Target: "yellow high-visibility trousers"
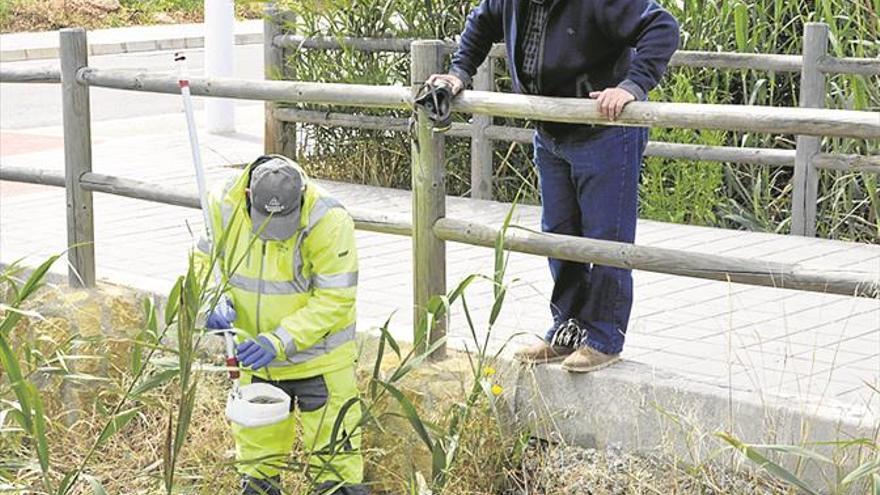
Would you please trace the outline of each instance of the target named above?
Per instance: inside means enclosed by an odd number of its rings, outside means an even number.
[[[298,423],[303,435],[303,444],[307,451],[309,477],[317,485],[333,487],[342,483],[346,485],[360,485],[363,480],[363,459],[361,451],[361,408],[359,403],[353,401],[358,395],[355,369],[352,365],[342,369],[307,379],[275,381],[262,380],[247,372],[242,373],[241,384],[261,381],[276,386],[291,396],[292,412],[283,422],[253,428],[232,424],[238,470],[241,474],[260,479],[268,478],[278,475],[285,465],[294,443]],[[345,413],[333,438],[333,431],[340,413]],[[357,488],[350,493],[361,493]]]

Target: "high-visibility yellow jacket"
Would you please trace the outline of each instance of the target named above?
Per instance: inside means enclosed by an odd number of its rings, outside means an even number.
[[[234,327],[247,333],[236,337],[239,342],[258,335],[265,335],[275,344],[278,355],[268,367],[254,372],[256,376],[270,380],[287,380],[315,376],[350,366],[356,359],[355,331],[358,266],[353,220],[340,204],[303,173],[305,189],[298,233],[285,241],[261,240],[253,231],[245,193],[249,178],[250,165],[246,171],[209,196],[210,217],[215,235],[222,248],[222,275],[237,314]],[[199,243],[197,255],[203,264],[208,258],[212,246],[204,240]],[[225,242],[221,242],[225,229],[229,229]],[[282,157],[298,168],[295,162]]]

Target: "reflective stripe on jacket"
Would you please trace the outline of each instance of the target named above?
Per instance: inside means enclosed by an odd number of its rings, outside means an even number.
[[[253,233],[245,192],[249,176],[249,168],[210,197],[211,218],[222,252],[224,280],[237,313],[235,327],[252,336],[263,334],[275,343],[278,357],[266,368],[254,373],[258,376],[273,380],[293,379],[321,374],[350,365],[356,359],[355,331],[358,266],[353,221],[343,207],[316,184],[307,180],[298,234],[284,241],[264,241]],[[204,251],[208,243],[201,242],[199,248]]]

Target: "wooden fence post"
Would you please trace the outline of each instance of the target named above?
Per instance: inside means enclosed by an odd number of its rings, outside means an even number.
[[[281,12],[275,2],[268,2],[264,8],[264,76],[265,80],[283,79],[288,76],[290,71],[286,68],[285,50],[274,43],[275,36],[285,33],[284,24],[291,20],[292,14]],[[269,154],[278,153],[292,158],[296,157],[296,123],[286,123],[275,118],[274,112],[278,104],[268,100],[265,104],[265,120],[264,153]]]
[[[802,136],[798,135],[796,143],[795,170],[793,180],[792,217],[791,235],[816,236],[816,227],[819,171],[813,164],[813,159],[820,151],[821,137]],[[799,106],[806,108],[825,108],[826,84],[825,75],[819,70],[819,64],[827,54],[829,34],[828,25],[823,23],[807,23],[805,27],[803,46],[803,64],[801,73]]]
[[[492,116],[475,114],[472,119],[471,128],[472,133],[471,144],[471,197],[479,199],[493,199],[493,141],[485,135],[485,129],[492,124]],[[490,55],[479,68],[473,82],[473,89],[483,91],[494,91],[494,59]]]
[[[91,288],[95,286],[94,219],[92,193],[83,189],[79,178],[92,170],[89,87],[76,81],[77,72],[88,65],[88,48],[86,31],[80,27],[60,30],[60,52],[65,170],[68,257],[70,266],[68,279],[71,286]]]
[[[444,140],[442,134],[433,132],[433,127],[424,110],[418,110],[416,117],[412,147],[413,269],[415,342],[423,342],[423,349],[427,345],[423,331],[430,331],[427,342],[433,343],[445,337],[447,318],[445,314],[431,325],[426,325],[427,307],[431,297],[446,294],[446,260],[445,243],[434,234],[433,228],[436,220],[445,216],[446,175],[445,167]],[[413,95],[429,76],[442,70],[442,64],[445,51],[443,42],[434,40],[419,40],[411,44],[411,79]],[[445,345],[436,350],[431,357],[438,360],[446,356]]]

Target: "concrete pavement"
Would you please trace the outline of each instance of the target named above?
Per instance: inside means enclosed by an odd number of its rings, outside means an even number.
[[[200,23],[186,24],[154,25],[103,29],[89,31],[89,55],[102,55],[201,48],[204,46],[204,25]],[[58,59],[59,36],[57,31],[4,34],[0,35],[0,62],[9,62],[33,60]],[[237,45],[258,44],[263,43],[263,20],[246,20],[235,22],[235,39]]]
[[[61,95],[57,84],[7,84],[0,84],[0,120],[4,129],[30,128],[61,125]],[[93,121],[139,117],[172,113],[181,110],[181,100],[179,96],[136,93],[103,88],[92,88],[90,95]],[[96,68],[146,70],[173,73],[176,69],[173,58],[175,51],[165,51],[95,56],[90,57],[89,64]],[[263,75],[263,54],[261,45],[236,46],[234,78],[261,79]],[[202,74],[204,67],[204,49],[182,50],[187,57],[187,70],[194,75]],[[3,63],[4,67],[17,68],[32,68],[53,65],[58,68],[58,61],[37,61]],[[237,100],[236,107],[262,105],[262,103]],[[197,98],[196,107],[201,108],[202,100]]]

